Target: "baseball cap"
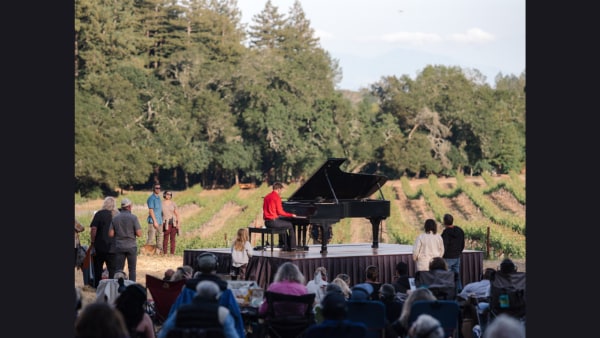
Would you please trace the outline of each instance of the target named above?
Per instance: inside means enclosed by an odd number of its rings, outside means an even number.
[[[121,202],[121,207],[124,207],[129,206],[133,203],[127,198],[123,198]]]

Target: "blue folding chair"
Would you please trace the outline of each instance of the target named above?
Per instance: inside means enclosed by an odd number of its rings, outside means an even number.
[[[443,328],[445,333],[445,337],[459,337],[460,308],[457,301],[449,300],[435,300],[431,301],[427,300],[418,300],[420,301],[415,301],[411,307],[409,319],[409,328],[415,320],[419,317],[418,316],[425,313],[430,315],[438,320]]]
[[[347,304],[348,308],[348,312],[347,319],[356,322],[363,322],[367,327],[367,337],[372,338],[381,338],[385,337],[386,321],[386,315],[385,306],[381,301],[359,300],[348,300]]]

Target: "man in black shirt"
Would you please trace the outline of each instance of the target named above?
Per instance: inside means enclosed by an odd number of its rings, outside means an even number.
[[[441,236],[443,240],[444,248],[444,253],[443,257],[447,264],[449,270],[454,271],[457,278],[456,282],[457,292],[462,291],[462,278],[460,268],[460,258],[465,245],[464,232],[461,228],[453,224],[453,216],[449,214],[445,214],[443,217],[444,230],[442,232]]]

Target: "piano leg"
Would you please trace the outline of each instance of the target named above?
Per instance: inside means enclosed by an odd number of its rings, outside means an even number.
[[[380,224],[382,220],[381,218],[371,218],[369,219],[372,225],[372,244],[371,248],[378,248],[379,240],[379,232]]]
[[[296,230],[297,236],[296,235],[297,243],[297,247],[303,248],[301,249],[308,252],[309,248],[306,243],[307,243],[307,224],[293,224]]]
[[[321,243],[321,247],[320,254],[327,253],[327,245],[329,241],[331,229],[331,224],[325,223],[321,225],[318,226],[321,228],[322,239]]]

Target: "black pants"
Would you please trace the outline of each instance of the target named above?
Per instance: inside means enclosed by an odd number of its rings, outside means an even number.
[[[268,228],[283,228],[287,230],[287,241],[284,241],[285,246],[286,250],[297,246],[295,233],[294,228],[291,222],[282,218],[278,218],[273,220],[265,221],[265,226]],[[282,239],[280,236],[280,243],[281,245]]]

